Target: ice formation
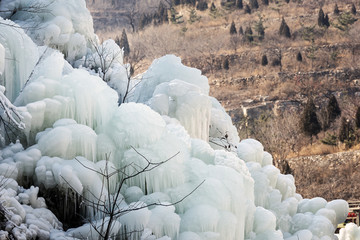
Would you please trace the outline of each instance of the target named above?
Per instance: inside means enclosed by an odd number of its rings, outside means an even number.
[[[0,231],[0,240],[12,235],[20,239],[32,238],[47,239],[98,238],[97,228],[111,226],[110,236],[133,232],[129,239],[227,240],[306,239],[336,239],[334,232],[337,224],[346,218],[348,207],[346,201],[338,200],[328,202],[322,198],[304,199],[297,193],[292,175],[283,175],[272,163],[272,156],[264,150],[262,144],[252,139],[240,140],[229,116],[217,100],[209,96],[209,87],[207,79],[199,70],[182,65],[180,58],[170,55],[155,60],[147,72],[141,75],[141,80],[129,80],[129,65],[123,64],[122,51],[111,39],[99,46],[92,25],[92,21],[84,1],[54,0],[44,1],[2,0],[0,4],[1,16],[8,20],[0,20],[0,78],[2,85],[0,98],[21,115],[24,136],[19,135],[20,141],[0,149],[0,205],[6,213],[6,228]],[[90,220],[83,225],[64,231],[60,222],[48,209],[44,198],[37,194],[55,189],[77,204],[72,195],[82,196],[87,202],[99,202],[98,212],[89,206],[83,209],[82,215]],[[340,239],[355,239],[359,230],[350,225],[340,233]],[[113,209],[117,216],[109,223],[109,209]],[[38,6],[39,11],[28,11]]]
[[[86,7],[85,1],[78,1],[64,0],[48,1],[36,0],[32,1],[22,0],[6,0],[1,2],[0,8],[1,12],[1,17],[10,19],[23,28],[27,30],[29,35],[37,45],[41,46],[45,45],[52,48],[57,49],[63,53],[68,61],[73,62],[82,58],[87,54],[88,48],[92,48],[97,42],[93,27],[93,22],[90,13]],[[19,37],[13,39],[19,39]],[[27,56],[33,56],[30,54]]]
[[[0,18],[0,32],[1,44],[4,49],[2,49],[1,71],[0,80],[1,85],[6,88],[7,97],[12,101],[14,100],[27,81],[39,58],[39,53],[36,46],[33,42],[17,24],[9,20],[4,20]]]
[[[4,231],[0,231],[0,239],[6,239],[9,237],[9,233],[16,239],[49,239],[51,230],[62,230],[62,225],[53,213],[46,208],[45,199],[38,197],[39,189],[38,187],[32,187],[28,189],[21,188],[15,180],[0,175],[0,182],[1,186],[0,191],[0,202],[2,203],[2,207],[6,209],[4,213],[8,220],[5,224]]]
[[[341,229],[340,232],[339,236],[339,240],[355,240],[360,239],[360,229],[357,225],[353,223],[350,223],[346,225],[345,228]]]

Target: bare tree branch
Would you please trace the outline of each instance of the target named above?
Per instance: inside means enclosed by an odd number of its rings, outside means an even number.
[[[173,206],[183,201],[192,194],[203,184],[205,180],[200,183],[191,191],[180,199],[172,203],[165,203],[157,202],[146,205],[139,202],[128,208],[121,207],[120,204],[124,199],[120,192],[123,186],[127,180],[134,178],[142,174],[153,170],[169,161],[178,155],[181,152],[178,152],[167,159],[159,162],[153,162],[141,153],[136,148],[130,147],[146,162],[145,166],[136,165],[133,163],[128,164],[121,169],[113,169],[109,172],[109,166],[108,162],[109,156],[106,154],[106,160],[105,169],[98,170],[87,166],[79,160],[75,158],[78,163],[86,169],[96,173],[102,178],[102,188],[100,192],[100,196],[96,196],[93,192],[88,189],[84,189],[82,193],[78,193],[82,198],[84,203],[87,208],[91,208],[95,215],[100,212],[103,216],[100,221],[90,221],[89,223],[91,226],[101,239],[108,239],[115,236],[112,233],[115,221],[119,218],[131,212],[154,206],[162,206],[166,207]],[[110,182],[110,178],[119,174],[122,175],[119,183],[116,188],[115,195],[111,194]],[[125,174],[125,170],[130,167],[135,170],[130,174]],[[61,176],[61,177],[72,190],[76,192],[76,191],[66,179]],[[127,234],[126,230],[119,235],[130,235],[138,231],[133,231]],[[106,191],[107,200],[100,199],[101,198]],[[88,193],[89,197],[84,195]]]

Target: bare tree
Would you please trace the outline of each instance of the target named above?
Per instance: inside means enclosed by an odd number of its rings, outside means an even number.
[[[11,19],[16,13],[20,12],[35,13],[37,14],[42,13],[46,13],[50,14],[50,12],[47,8],[51,5],[52,5],[54,1],[53,1],[46,3],[34,2],[27,6],[20,5],[16,8],[12,9],[7,9],[0,11],[0,13],[2,13],[6,15],[6,18]]]
[[[23,118],[16,108],[5,95],[4,93],[5,89],[4,87],[0,86],[0,145],[4,145],[6,142],[10,142],[11,141],[19,136],[18,130],[22,130],[25,128],[25,124],[22,121]]]
[[[154,202],[154,203],[146,205],[138,203],[131,207],[125,209],[119,206],[125,201],[124,197],[120,193],[124,185],[127,181],[140,175],[153,170],[166,163],[179,154],[179,152],[165,160],[160,162],[153,162],[139,152],[139,151],[132,147],[132,148],[145,162],[145,166],[140,166],[132,163],[120,169],[115,169],[109,166],[108,156],[106,162],[104,169],[98,170],[87,166],[80,161],[76,159],[82,167],[98,174],[102,180],[102,184],[101,195],[106,195],[105,199],[95,195],[93,192],[88,192],[91,194],[79,193],[87,208],[102,216],[100,221],[88,221],[94,231],[99,235],[98,239],[102,239],[106,240],[113,236],[112,231],[115,222],[119,220],[122,216],[131,212],[154,206],[172,206],[181,202],[193,193],[203,184],[205,180],[196,186],[193,190],[183,197],[175,202],[169,203]],[[111,194],[111,179],[114,178],[121,177],[116,187],[114,194]],[[137,232],[142,232],[140,231],[120,233],[120,235],[127,234],[126,238]],[[63,179],[74,192],[75,190],[64,177]]]
[[[136,20],[139,16],[139,11],[137,7],[137,1],[130,1],[130,5],[127,7],[127,11],[125,15],[128,20],[132,30],[132,32],[135,32],[136,30]]]
[[[103,81],[108,82],[109,80],[107,73],[113,66],[117,61],[120,56],[121,52],[122,51],[115,52],[111,49],[108,49],[104,44],[100,44],[94,41],[91,41],[91,44],[95,52],[89,59],[86,59],[85,64],[96,71],[103,80]],[[121,64],[120,62],[117,63]]]
[[[138,47],[140,48],[135,48],[131,51],[130,56],[124,59],[128,61],[128,64],[126,65],[127,81],[126,89],[124,95],[120,100],[121,103],[125,103],[127,101],[130,94],[138,84],[141,80],[135,78],[134,80],[133,75],[138,69],[140,63],[145,57],[144,51],[142,51],[142,48]],[[138,82],[134,84],[130,84],[134,81]]]
[[[236,54],[236,52],[241,41],[242,40],[238,37],[240,36],[235,35],[231,35],[233,36],[230,36],[230,47],[234,50],[234,54]]]
[[[302,134],[300,131],[299,122],[296,112],[286,111],[277,116],[269,112],[264,114],[257,119],[251,123],[251,127],[257,131],[253,131],[252,135],[262,143],[267,151],[271,153],[276,161],[281,161],[286,159],[289,154],[293,153],[297,153],[304,144]]]
[[[209,38],[208,40],[199,46],[197,47],[200,47],[196,50],[205,58],[203,58],[206,62],[209,68],[211,73],[214,73],[215,68],[217,63],[216,60],[218,56],[219,51],[224,48],[225,43],[226,42],[222,41],[219,42],[217,38]]]

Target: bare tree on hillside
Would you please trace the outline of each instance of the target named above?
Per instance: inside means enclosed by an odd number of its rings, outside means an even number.
[[[218,41],[218,39],[214,38],[210,38],[199,46],[198,47],[197,52],[201,55],[209,67],[210,73],[214,73],[217,64],[216,60],[218,56],[220,50],[224,48],[226,42],[222,41]]]
[[[138,17],[139,13],[139,11],[137,5],[137,1],[131,1],[130,5],[128,7],[125,15],[128,20],[132,30],[132,32],[135,32],[136,30],[136,21]]]
[[[300,131],[299,124],[298,114],[291,111],[286,111],[277,116],[272,113],[266,113],[262,115],[257,119],[253,123],[255,138],[259,140],[264,146],[265,150],[271,153],[276,161],[285,160],[289,154],[293,153],[294,154],[298,153],[302,146],[305,145],[303,135]]]
[[[234,54],[236,54],[236,52],[240,43],[241,43],[241,40],[239,36],[237,35],[231,35],[230,38],[230,43],[229,41],[230,47],[234,50]]]

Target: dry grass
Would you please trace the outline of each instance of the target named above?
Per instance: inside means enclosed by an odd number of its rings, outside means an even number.
[[[342,199],[349,200],[360,199],[360,183],[355,180],[360,178],[360,172],[356,170],[360,167],[360,162],[355,155],[347,159],[341,159],[340,155],[334,155],[328,159],[324,159],[318,158],[310,160],[311,159],[298,159],[290,162],[290,166],[293,170],[293,174],[295,178],[295,182],[298,192],[305,198],[322,197],[329,201],[335,199]]]
[[[201,21],[189,24],[189,6],[178,6],[177,11],[182,14],[185,22],[181,24],[172,24],[155,27],[151,26],[140,32],[134,34],[128,33],[130,45],[137,46],[141,43],[146,54],[143,65],[145,69],[153,59],[169,53],[177,55],[185,59],[194,59],[187,62],[192,66],[203,69],[205,74],[210,78],[218,77],[230,83],[233,79],[259,75],[275,75],[280,71],[280,67],[267,66],[263,67],[259,64],[261,57],[264,53],[268,55],[269,62],[276,57],[274,49],[282,49],[282,71],[292,72],[301,71],[315,71],[319,69],[352,67],[359,59],[353,59],[348,51],[339,51],[336,63],[330,60],[331,51],[326,49],[317,51],[317,58],[312,61],[306,57],[305,48],[311,46],[310,41],[304,41],[301,37],[302,26],[312,26],[317,24],[317,14],[321,4],[320,2],[309,0],[304,0],[300,3],[292,1],[288,4],[284,3],[278,5],[273,2],[268,6],[263,6],[259,0],[260,8],[249,15],[240,10],[230,12],[223,9],[220,5],[220,0],[214,1],[220,14],[215,18],[210,16],[209,11],[196,11]],[[254,26],[261,14],[264,21],[265,31],[265,38],[262,42],[256,41],[252,44],[240,42],[235,52],[230,42],[229,29],[232,21],[236,23],[237,31],[241,25],[244,31],[247,26],[252,26],[254,32]],[[360,32],[360,23],[355,23],[348,35],[343,33],[331,26],[324,34],[315,36],[315,46],[329,45],[337,43],[352,42]],[[207,71],[199,62],[207,60],[210,54],[217,56],[224,56],[234,54],[240,57],[241,61],[235,62],[230,66],[236,70],[228,74],[218,74],[212,71]],[[291,30],[293,37],[290,41],[279,36],[278,32],[282,16],[284,17]],[[332,14],[335,1],[326,1],[322,7],[325,13],[329,13],[331,22],[337,17]],[[102,39],[119,35],[122,29],[109,32],[98,32]],[[350,1],[343,1],[338,3],[340,10],[348,9]],[[303,52],[303,63],[298,63],[295,59],[297,51]],[[292,51],[286,50],[289,48],[296,49]],[[320,31],[319,27],[315,28]]]
[[[346,149],[345,148],[341,146],[332,146],[323,144],[319,142],[317,142],[311,145],[308,145],[304,147],[299,151],[298,156],[304,156],[319,155],[323,155],[335,153],[336,153]]]

